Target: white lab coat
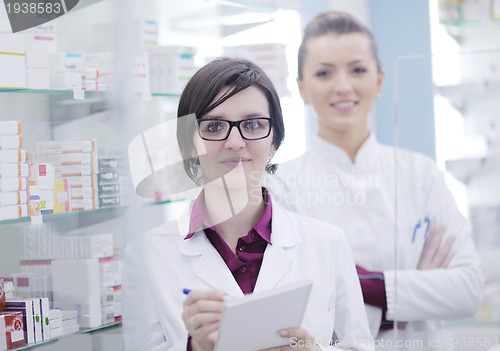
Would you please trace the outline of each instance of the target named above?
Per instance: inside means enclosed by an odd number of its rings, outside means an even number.
[[[279,166],[277,174],[265,180],[274,201],[289,209],[339,226],[347,235],[357,264],[369,270],[384,272],[388,307],[387,318],[392,320],[409,321],[405,328],[397,330],[397,340],[413,340],[418,347],[399,347],[408,350],[426,350],[430,339],[433,350],[450,350],[449,346],[435,347],[438,342],[442,345],[445,332],[439,320],[456,319],[474,316],[482,296],[483,278],[477,254],[465,219],[459,212],[441,174],[431,159],[419,154],[379,144],[372,134],[361,147],[353,164],[343,150],[316,136],[310,148],[303,156]],[[457,237],[452,249],[456,254],[447,269],[423,270],[416,269],[424,241],[424,236],[428,223],[426,216],[433,223],[446,225],[445,238],[451,234]],[[381,310],[370,306],[369,310],[379,313],[368,313],[372,331],[379,329],[372,321],[380,322]],[[397,341],[392,330],[379,333],[378,340],[391,339],[394,346]],[[377,343],[377,349],[384,349],[384,343]]]
[[[184,240],[179,229],[185,227],[175,222],[169,222],[135,239],[127,246],[124,268],[123,299],[123,324],[126,350],[186,350],[187,332],[181,318],[182,306],[185,297],[182,293],[182,288],[199,289],[224,289],[230,296],[244,296],[237,283],[219,254],[200,229],[190,240]],[[265,291],[300,280],[312,279],[313,285],[306,313],[304,326],[322,345],[322,350],[373,350],[373,339],[370,333],[349,244],[341,231],[332,225],[284,210],[273,204],[272,231],[272,245],[267,246],[254,292]],[[334,330],[340,341],[335,347],[326,345],[325,340],[330,340]],[[367,341],[355,346],[361,340]]]

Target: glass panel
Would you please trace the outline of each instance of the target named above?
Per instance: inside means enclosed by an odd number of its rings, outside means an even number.
[[[25,349],[40,347],[44,349],[90,349],[105,345],[110,338],[104,336],[111,325],[121,331],[121,310],[120,301],[122,237],[126,229],[128,182],[128,166],[124,153],[121,115],[119,111],[120,92],[117,88],[117,55],[108,53],[117,49],[114,27],[107,26],[110,30],[97,29],[103,23],[110,23],[119,17],[112,0],[81,0],[76,7],[55,21],[14,35],[4,25],[3,11],[0,15],[0,55],[11,52],[5,45],[15,42],[21,51],[12,56],[21,57],[22,65],[7,67],[20,83],[13,88],[0,76],[0,183],[0,277],[4,278],[9,309],[13,298],[29,298],[34,303],[36,332],[26,336],[29,342]],[[65,335],[60,342],[50,343],[40,321],[50,313],[44,304],[37,313],[36,302],[40,298],[49,298],[49,309],[73,310],[76,314],[53,315],[54,338]],[[121,339],[114,338],[113,350],[122,346]],[[108,46],[103,48],[98,41],[109,38]],[[67,337],[78,329],[79,334],[90,332],[90,334]],[[12,128],[19,123],[22,128]]]
[[[399,146],[423,152],[426,156],[417,156],[411,161],[406,151],[400,150],[395,156],[401,166],[397,171],[399,182],[396,200],[397,235],[396,242],[395,316],[407,324],[397,331],[399,339],[420,340],[427,346],[453,346],[455,350],[485,350],[497,344],[500,336],[499,300],[500,286],[500,269],[498,265],[500,246],[500,141],[498,110],[500,106],[500,75],[496,67],[500,66],[500,50],[477,50],[473,52],[440,54],[432,57],[410,57],[398,59],[396,73],[395,129]],[[415,89],[423,78],[421,72],[432,68],[433,84],[425,91]]]

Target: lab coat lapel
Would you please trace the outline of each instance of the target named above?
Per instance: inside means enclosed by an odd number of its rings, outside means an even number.
[[[244,295],[242,292],[227,266],[220,255],[206,237],[203,231],[199,230],[191,239],[180,241],[180,249],[181,253],[187,256],[192,256],[190,260],[194,274],[213,288],[216,289],[221,289],[225,291],[230,295],[235,297]]]
[[[267,246],[262,264],[254,292],[269,290],[275,288],[278,283],[290,281],[294,279],[292,272],[293,267],[293,263],[298,252],[298,245],[301,241],[297,231],[292,229],[295,223],[291,223],[287,215],[283,210],[273,203],[272,233],[271,238],[272,244]]]

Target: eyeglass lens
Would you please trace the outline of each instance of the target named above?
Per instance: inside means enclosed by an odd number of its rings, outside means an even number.
[[[203,139],[210,140],[225,140],[229,135],[233,126],[238,128],[242,137],[248,140],[253,140],[265,138],[269,135],[271,126],[270,119],[266,118],[254,118],[233,122],[222,120],[203,120],[199,121],[199,127],[200,135]]]

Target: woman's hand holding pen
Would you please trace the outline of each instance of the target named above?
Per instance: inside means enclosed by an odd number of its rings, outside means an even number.
[[[307,351],[316,351],[321,350],[320,346],[316,343],[314,337],[310,335],[308,331],[302,328],[290,328],[286,329],[279,330],[279,335],[290,340],[289,345],[263,350],[260,351],[300,351],[298,350]]]
[[[182,318],[187,329],[191,337],[191,346],[193,351],[199,351],[212,350],[216,341],[225,293],[221,290],[193,290],[188,292],[187,297],[183,304],[183,309]]]
[[[417,269],[422,270],[441,268],[447,268],[454,255],[451,251],[451,249],[455,240],[455,236],[449,236],[446,241],[442,244],[444,232],[445,232],[445,226],[439,225],[436,229],[436,225],[430,224],[429,234],[426,239],[422,250]]]

